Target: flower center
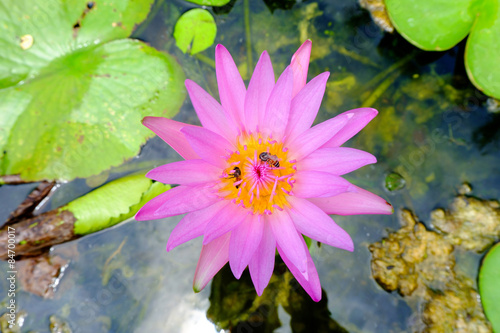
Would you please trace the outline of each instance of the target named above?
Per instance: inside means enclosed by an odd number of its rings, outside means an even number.
[[[296,171],[295,162],[287,159],[287,149],[282,143],[269,138],[263,138],[261,134],[243,134],[238,137],[237,150],[233,152],[229,152],[226,158],[228,165],[221,176],[221,186],[219,192],[220,196],[252,210],[254,214],[272,214],[275,208],[281,210],[288,205],[286,197],[293,194],[292,189],[295,181],[293,177]]]

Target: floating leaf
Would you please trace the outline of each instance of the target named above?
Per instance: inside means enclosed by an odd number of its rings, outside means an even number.
[[[385,0],[385,2],[390,19],[400,34],[413,44],[424,50],[439,51],[450,49],[466,37],[470,33],[465,54],[466,69],[469,77],[475,86],[489,96],[500,98],[500,69],[498,65],[500,61],[500,0],[414,0]]]
[[[0,25],[2,57],[0,66],[0,175],[19,174],[23,180],[32,181],[43,179],[69,180],[78,177],[87,177],[119,164],[137,154],[151,132],[139,124],[144,115],[172,116],[177,112],[185,96],[183,85],[184,75],[174,59],[138,41],[126,39],[115,40],[129,35],[135,26],[145,18],[153,1],[140,1],[118,0],[114,2],[73,0],[69,1],[53,0],[37,5],[28,0],[21,0],[0,5]]]
[[[479,274],[479,289],[483,306],[485,313],[495,332],[500,332],[500,290],[499,286],[500,280],[500,243],[490,249],[483,261]]]
[[[16,255],[20,256],[39,254],[40,250],[47,249],[51,246],[69,241],[82,236],[108,228],[132,217],[144,204],[158,195],[170,189],[170,186],[155,182],[145,177],[145,172],[126,176],[108,183],[61,207],[32,217],[21,220],[15,223],[16,233]],[[7,242],[5,246],[0,245],[0,259],[4,260],[8,258]],[[10,226],[6,225],[0,229],[0,239],[7,239]]]
[[[466,68],[469,77],[475,86],[486,94],[500,99],[500,12],[500,0],[486,0],[484,5],[473,28],[468,38],[465,59]]]
[[[470,10],[471,4],[474,0],[385,0],[388,12],[391,20],[398,31],[402,35],[413,44],[422,49],[427,50],[445,50],[451,48],[463,39],[469,32],[474,20],[475,12]]]
[[[155,182],[145,177],[144,173],[140,173],[121,178],[111,182],[71,202],[62,208],[62,210],[67,210],[73,213],[76,219],[74,226],[74,234],[79,235],[89,234],[112,226],[133,216],[145,203],[166,190],[170,189],[170,186]]]
[[[207,10],[196,8],[186,12],[180,17],[176,23],[173,35],[176,41],[176,44],[182,52],[186,53],[187,52],[193,55],[206,49],[213,44],[216,36],[217,28],[213,17]]]
[[[231,1],[229,0],[186,0],[189,2],[197,4],[203,6],[217,6],[215,7],[223,6],[229,3]]]

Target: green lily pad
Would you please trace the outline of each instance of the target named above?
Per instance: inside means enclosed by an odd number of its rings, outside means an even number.
[[[76,219],[74,226],[74,233],[78,235],[85,235],[110,227],[131,217],[147,202],[158,195],[170,189],[170,186],[158,182],[154,182],[146,177],[144,173],[138,173],[115,180],[73,201],[60,209],[63,210],[68,210],[73,213]]]
[[[87,177],[119,164],[137,154],[151,132],[141,125],[141,120],[145,115],[174,116],[186,96],[183,86],[184,74],[174,59],[138,41],[127,39],[115,40],[129,35],[135,26],[146,17],[153,1],[137,1],[125,0],[109,1],[53,0],[38,4],[25,0],[17,0],[6,5],[0,2],[0,48],[2,52],[0,66],[0,175],[19,174],[23,180],[32,181],[43,179],[69,180],[78,177]]]
[[[486,0],[479,15],[468,38],[465,56],[465,62],[468,75],[475,86],[486,94],[500,99],[500,12],[500,0]]]
[[[217,7],[226,5],[227,4],[231,1],[229,0],[186,0],[189,2],[197,4],[203,6],[213,6]]]
[[[385,0],[385,2],[390,19],[399,33],[404,36],[407,40],[421,49],[439,51],[449,49],[466,37],[473,24],[476,12],[471,8],[475,0]]]
[[[490,249],[483,261],[479,274],[479,290],[483,306],[485,313],[495,332],[500,332],[500,287],[499,289],[500,281],[500,243]]]
[[[177,21],[174,30],[174,37],[176,41],[176,44],[183,53],[187,52],[193,55],[206,49],[213,44],[216,36],[217,30],[214,18],[207,10],[196,8],[184,13]]]
[[[500,0],[385,0],[387,11],[392,22],[397,30],[403,37],[416,46],[424,50],[435,51],[440,51],[452,48],[469,34],[465,55],[465,62],[468,75],[473,84],[487,95],[500,98],[500,52]]]

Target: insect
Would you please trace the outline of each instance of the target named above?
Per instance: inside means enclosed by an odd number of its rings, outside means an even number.
[[[270,154],[267,152],[263,152],[259,154],[259,157],[262,162],[265,162],[269,164],[270,166],[278,168],[280,166],[278,157],[275,155]]]
[[[235,167],[234,169],[233,167],[233,171],[229,176],[229,178],[234,178],[236,183],[241,181],[241,175],[242,175],[241,171],[239,167]],[[240,188],[239,187],[240,184],[236,185],[236,188]]]

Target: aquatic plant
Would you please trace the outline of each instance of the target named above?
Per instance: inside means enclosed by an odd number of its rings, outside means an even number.
[[[257,64],[247,90],[230,54],[221,44],[216,47],[216,72],[221,104],[194,82],[186,79],[186,86],[193,105],[203,126],[199,127],[160,117],[145,117],[143,123],[177,151],[185,160],[157,167],[147,174],[149,178],[165,183],[180,185],[151,200],[136,215],[136,220],[150,220],[188,213],[174,229],[167,243],[168,251],[185,242],[203,235],[203,246],[194,279],[194,290],[200,291],[228,261],[234,275],[239,278],[248,265],[257,293],[261,295],[272,274],[276,249],[297,280],[316,302],[321,299],[321,287],[317,272],[302,234],[323,243],[350,251],[354,248],[351,237],[331,219],[327,214],[392,214],[392,206],[383,199],[348,182],[340,176],[365,165],[377,162],[373,155],[356,149],[339,147],[365,126],[377,113],[375,109],[365,108],[348,111],[311,128],[321,103],[329,73],[322,73],[306,84],[311,46],[311,41],[306,41],[293,56],[290,64],[276,82],[268,52],[263,52]]]
[[[69,6],[66,1],[58,0],[50,1],[41,6],[35,6],[28,0],[0,4],[0,48],[3,52],[0,67],[0,183],[13,183],[9,177],[19,182],[49,180],[68,181],[78,177],[83,178],[97,174],[137,155],[141,146],[151,133],[137,124],[146,115],[159,115],[172,117],[177,113],[185,98],[185,91],[180,84],[184,79],[184,73],[174,58],[140,41],[128,38],[134,27],[146,18],[154,1],[129,2],[121,1],[107,5],[90,1],[76,1]]]
[[[498,54],[500,50],[500,16],[498,12],[500,1],[494,0],[426,1],[402,0],[384,0],[391,21],[395,28],[403,37],[416,46],[424,50],[441,51],[452,48],[468,35],[464,61],[468,76],[473,84],[487,95],[500,99],[500,86],[498,60]]]

